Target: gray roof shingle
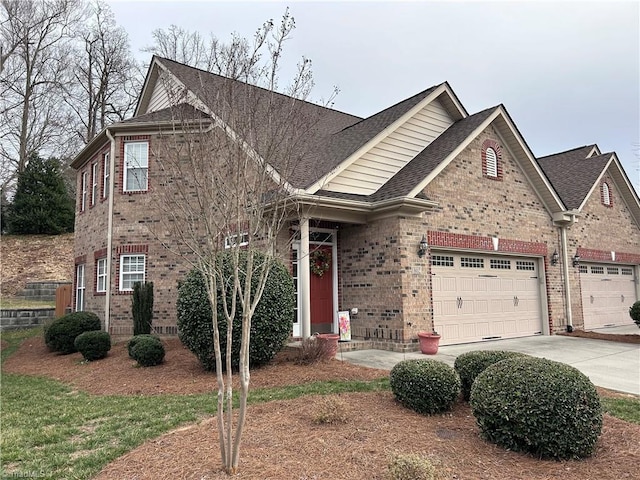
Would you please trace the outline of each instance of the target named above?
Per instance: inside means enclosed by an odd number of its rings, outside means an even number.
[[[596,145],[588,145],[563,152],[542,157],[537,159],[540,166],[568,210],[578,209],[582,204],[595,183],[600,176],[613,153],[607,153],[586,158]]]

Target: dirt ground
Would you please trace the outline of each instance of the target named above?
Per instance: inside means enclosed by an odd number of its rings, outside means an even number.
[[[427,454],[437,467],[440,479],[540,480],[545,479],[582,480],[586,479],[611,480],[638,478],[638,465],[640,461],[640,427],[605,415],[603,432],[593,457],[580,461],[545,461],[501,449],[481,439],[468,405],[460,402],[449,414],[433,416],[421,416],[397,404],[389,392],[339,395],[347,405],[348,421],[332,425],[321,425],[313,421],[325,398],[317,396],[309,396],[289,401],[276,401],[250,406],[241,452],[240,471],[236,478],[286,480],[355,479],[377,480],[385,478],[389,455],[394,452]],[[49,353],[39,337],[27,340],[19,350],[6,361],[3,371],[51,377],[93,394],[123,394],[200,393],[215,389],[213,374],[202,372],[194,356],[176,340],[166,341],[167,355],[164,365],[138,369],[128,357],[124,343],[115,345],[105,360],[82,364],[80,354],[62,356]],[[223,479],[228,477],[221,472],[214,418],[209,418],[198,424],[186,426],[147,442],[104,468],[96,479]],[[251,388],[286,385],[333,379],[373,379],[388,375],[386,371],[368,369],[335,360],[306,367],[294,364],[288,355],[280,355],[273,365],[252,371]],[[622,395],[601,390],[605,395]]]
[[[74,264],[73,253],[74,233],[60,235],[26,235],[22,236],[2,235],[0,239],[1,276],[0,291],[1,296],[13,296],[23,289],[28,281],[72,281]]]

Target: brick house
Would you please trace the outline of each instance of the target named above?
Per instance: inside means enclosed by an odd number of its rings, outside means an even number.
[[[296,285],[298,305],[292,336],[305,336],[313,332],[337,331],[338,311],[351,311],[352,338],[371,340],[376,347],[400,350],[417,348],[416,332],[435,329],[442,335],[441,345],[559,332],[568,329],[630,323],[628,307],[640,297],[640,201],[614,152],[603,155],[594,144],[536,160],[503,104],[469,115],[447,82],[427,89],[365,119],[311,104],[304,108],[322,113],[322,120],[313,133],[314,151],[304,156],[289,180],[292,198],[304,214],[290,219],[292,228],[300,232],[294,244],[278,251],[290,266]],[[113,335],[131,335],[130,294],[134,281],[147,280],[155,283],[154,327],[161,334],[177,334],[175,307],[177,284],[189,267],[161,245],[145,226],[159,215],[152,202],[160,187],[156,154],[179,109],[197,118],[209,117],[201,89],[214,90],[224,78],[154,56],[133,118],[106,128],[71,163],[78,173],[74,296],[75,307],[96,312]],[[309,272],[309,252],[323,252],[330,268],[322,277]],[[172,88],[186,93],[184,103],[173,105]],[[260,146],[249,146],[257,156]]]

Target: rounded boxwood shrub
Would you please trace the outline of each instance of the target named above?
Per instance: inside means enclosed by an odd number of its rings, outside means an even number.
[[[75,338],[74,345],[77,350],[82,354],[85,360],[92,361],[104,358],[111,348],[111,341],[109,333],[101,330],[99,331],[90,331],[82,333]]]
[[[586,376],[570,365],[534,357],[523,357],[503,360],[488,367],[476,378],[471,391],[470,404],[483,438],[510,450],[530,453],[541,458],[567,459],[587,457],[592,453],[602,429],[602,411],[599,397],[594,386]]]
[[[163,344],[157,337],[150,336],[148,337],[138,339],[135,345],[132,349],[132,356],[140,366],[146,367],[158,365],[163,362],[165,355],[165,350]]]
[[[156,339],[161,342],[161,340],[156,336],[152,334],[139,334],[131,338],[127,344],[127,348],[128,352],[130,358],[134,359],[133,353],[133,349],[137,343],[139,341],[143,338],[151,338]]]
[[[76,312],[65,315],[52,322],[46,329],[44,334],[47,347],[52,351],[67,354],[73,353],[77,351],[74,343],[76,337],[82,333],[89,331],[101,330],[101,321],[95,313],[81,311],[83,312]]]
[[[454,369],[442,362],[434,360],[404,360],[395,365],[390,372],[390,386],[397,400],[407,407],[412,409],[421,414],[433,414],[449,410],[455,404],[460,392],[460,380]]]
[[[631,306],[629,310],[630,316],[636,325],[640,328],[640,301],[637,301]]]
[[[295,294],[292,278],[287,268],[280,262],[273,263],[261,298],[254,313],[251,325],[249,355],[250,367],[256,367],[270,362],[276,353],[280,351],[291,334],[294,316]],[[194,353],[206,370],[212,371],[216,369],[213,340],[212,312],[203,275],[196,270],[192,270],[179,286],[177,304],[177,322],[180,341]],[[232,350],[232,369],[238,369],[242,330],[241,309],[238,299],[236,315],[233,321]],[[226,364],[225,348],[227,332],[227,324],[219,289],[217,310],[223,369]],[[231,278],[231,255],[224,252],[219,260],[223,262],[226,278]],[[258,265],[268,259],[262,254],[254,251],[254,264]],[[246,252],[241,252],[240,260],[241,272],[246,264]],[[257,287],[257,278],[252,283],[253,292]],[[244,284],[244,275],[241,274],[240,282]],[[230,294],[226,302],[231,303]]]
[[[516,352],[496,350],[498,351],[479,350],[465,353],[458,356],[454,363],[454,368],[460,377],[462,394],[466,402],[469,400],[471,389],[475,378],[490,365],[502,360],[509,358],[526,356],[526,354]]]

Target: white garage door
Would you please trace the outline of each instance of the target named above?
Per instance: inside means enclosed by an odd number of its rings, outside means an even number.
[[[633,323],[629,315],[629,308],[636,300],[634,269],[632,266],[625,266],[601,264],[584,264],[579,266],[584,322],[584,329],[600,328],[606,326],[621,325]]]
[[[433,252],[432,257],[432,280],[435,330],[442,335],[440,344],[444,345],[479,341],[491,339],[527,336],[542,333],[542,321],[538,267],[537,259],[530,258],[441,252]]]

